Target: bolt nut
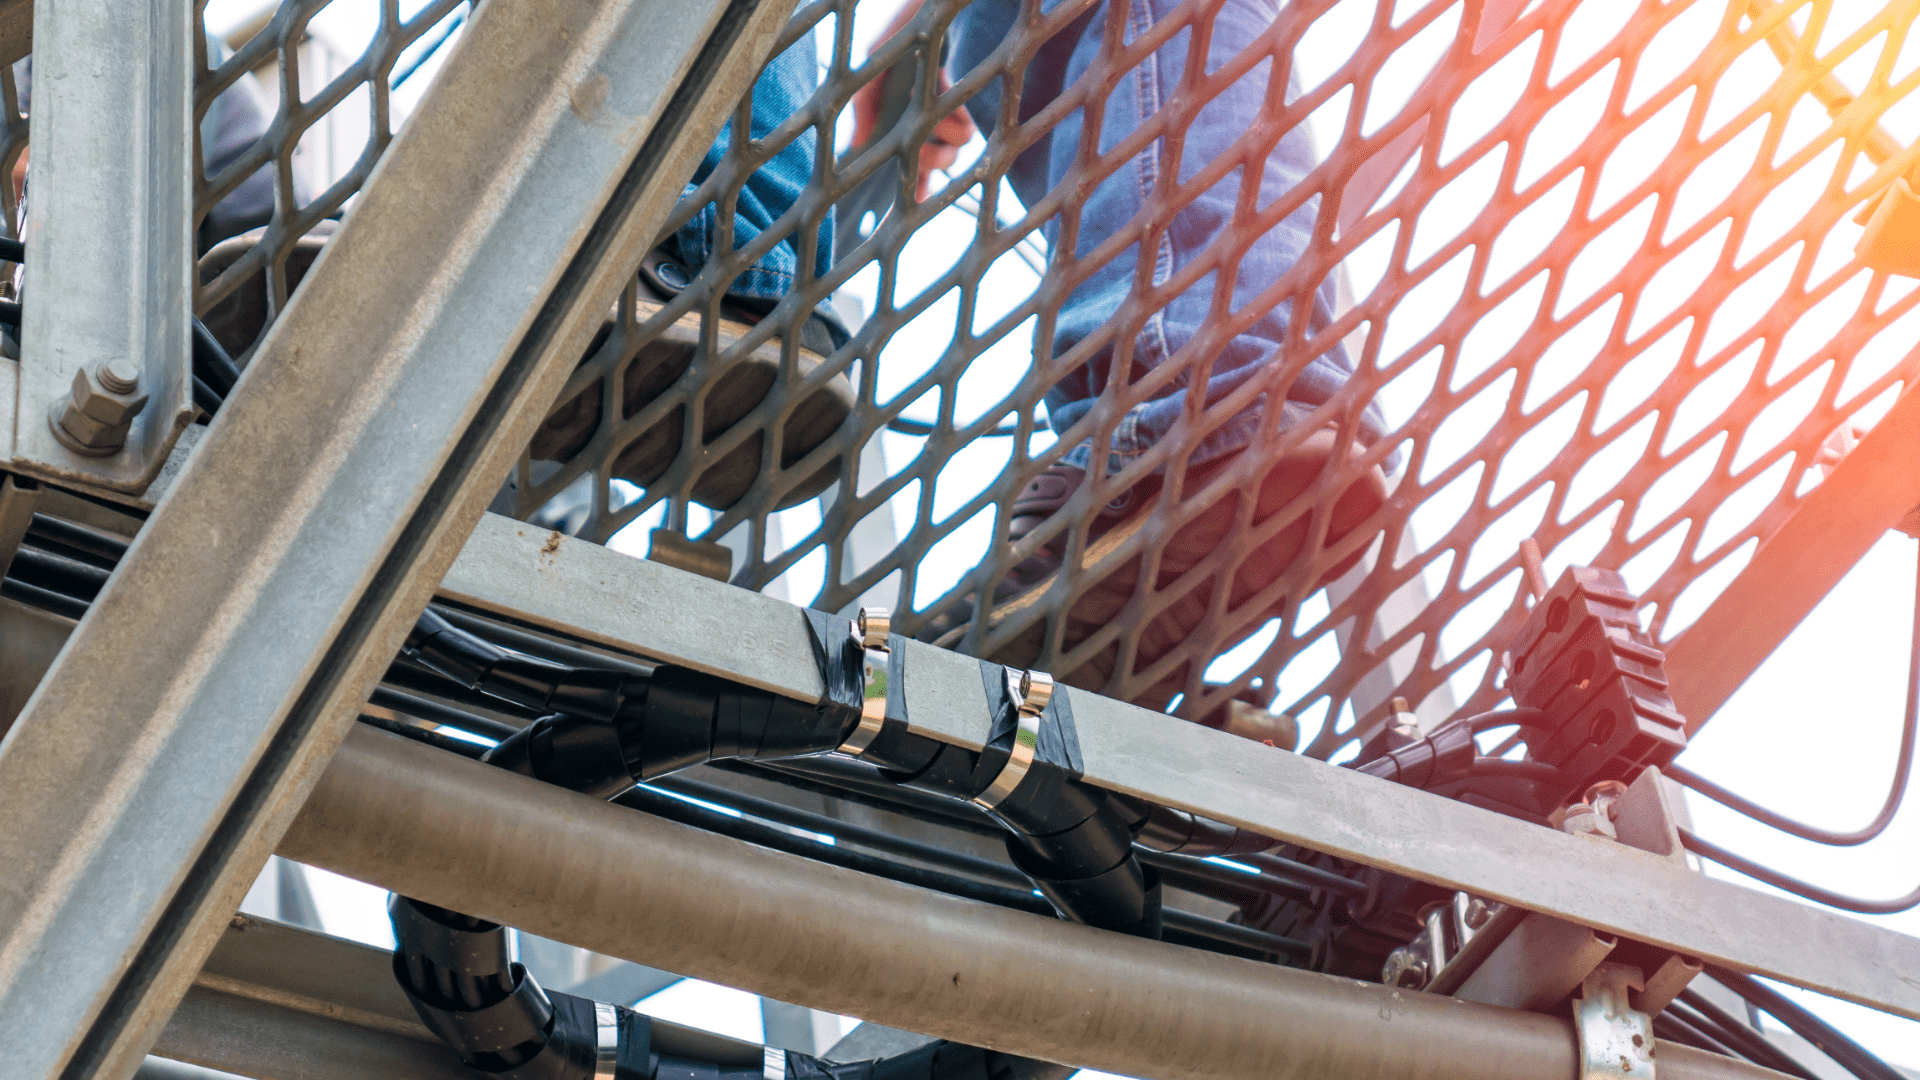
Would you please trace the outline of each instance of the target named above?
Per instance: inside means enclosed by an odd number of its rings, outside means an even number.
[[[88,456],[105,456],[116,452],[124,445],[133,420],[148,402],[149,396],[140,389],[140,370],[128,359],[116,358],[98,365],[82,367],[75,372],[69,395],[51,403],[49,417],[54,434],[69,449]]]
[[[856,627],[864,649],[887,650],[890,633],[890,609],[877,608],[860,608]]]
[[[140,372],[134,364],[122,357],[92,367],[84,366],[76,371],[69,394],[51,403],[49,410],[50,425],[59,441],[73,451],[90,456],[106,456],[118,451],[124,445],[133,420],[146,405],[150,396],[140,388]]]

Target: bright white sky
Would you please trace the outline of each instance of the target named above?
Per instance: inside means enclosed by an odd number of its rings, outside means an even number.
[[[1692,744],[1686,765],[1790,815],[1827,827],[1849,827],[1873,815],[1890,776],[1903,697],[1915,559],[1915,542],[1890,533]],[[1876,842],[1840,851],[1794,841],[1696,798],[1690,804],[1702,833],[1786,871],[1839,890],[1872,896],[1903,894],[1920,879],[1920,809],[1909,808]],[[648,999],[648,1012],[759,1041],[757,999],[733,990],[688,982]],[[882,401],[922,373],[951,340],[958,301],[950,295],[896,336],[880,362]],[[1452,39],[1458,23],[1458,0],[1426,0],[1455,6],[1384,68],[1366,126],[1372,130],[1408,97]],[[1699,56],[1724,10],[1718,0],[1699,0],[1648,48],[1631,102]],[[388,946],[383,892],[317,871],[313,883],[328,930]],[[1341,0],[1295,59],[1304,86],[1319,85],[1365,36],[1376,0]],[[899,298],[910,297],[945,271],[972,236],[973,219],[955,209],[919,232],[900,261]],[[954,404],[962,422],[981,413],[1026,372],[1029,327],[1021,327],[975,363]],[[1592,126],[1578,118],[1603,105],[1613,75],[1604,73],[1581,90],[1529,141],[1522,182],[1573,150]],[[1920,1025],[1832,1001],[1808,1003],[1891,1060],[1920,1067]],[[937,475],[934,516],[939,521],[993,480],[1009,453],[1008,439],[983,439],[954,457]],[[914,599],[923,603],[955,583],[990,540],[991,512],[967,523],[928,555]],[[1414,259],[1446,241],[1446,222],[1466,223],[1490,199],[1498,169],[1475,169],[1442,193],[1426,216]],[[1679,122],[1662,114],[1606,164],[1601,190],[1625,190],[1675,145]],[[1447,268],[1398,307],[1390,338],[1409,342],[1445,315],[1458,295],[1464,264]],[[1703,169],[1683,192],[1677,219],[1717,201],[1745,172],[1758,139],[1757,129]],[[334,0],[311,23],[313,34],[348,56],[362,49],[377,16],[378,0]],[[1723,78],[1711,114],[1724,118],[1760,95],[1780,73],[1777,63],[1761,46],[1744,55]],[[1479,80],[1462,115],[1499,116],[1523,89],[1537,40]],[[995,264],[981,282],[978,329],[1028,297],[1039,276],[1011,255]],[[1768,219],[1784,227],[1811,207],[1833,166],[1826,158],[1784,184],[1768,206]],[[1539,292],[1524,289],[1517,300],[1486,318],[1476,346],[1491,363],[1532,317]],[[1585,0],[1565,40],[1604,45],[1633,7],[1622,0]],[[1862,363],[1882,371],[1901,360],[1920,336],[1920,319],[1908,318],[1871,344]],[[1749,546],[1713,573],[1711,584],[1682,599],[1668,625],[1671,633],[1691,621],[1752,551]],[[1881,9],[1880,0],[1837,0],[1821,52]],[[1346,262],[1356,295],[1364,295],[1387,273],[1385,245],[1374,243]],[[821,588],[825,553],[816,551],[785,576],[775,590],[803,601]],[[1859,297],[1853,285],[1803,323],[1812,341],[1826,341]],[[1437,435],[1432,456],[1446,462],[1471,448],[1484,424],[1469,417]],[[265,0],[210,0],[206,23],[216,32],[246,23]],[[1711,268],[1718,242],[1678,262],[1663,287],[1688,292]],[[1319,681],[1332,657],[1310,651],[1282,676],[1282,698]],[[1535,527],[1539,512],[1500,521],[1481,546],[1506,553]],[[1616,228],[1590,245],[1597,263],[1619,265],[1641,235]],[[1611,310],[1567,336],[1566,351],[1591,359],[1604,339]],[[1920,136],[1920,94],[1890,110],[1885,122],[1903,142]],[[790,544],[818,527],[819,507],[809,504],[780,514],[780,530]],[[1401,379],[1382,396],[1391,421],[1407,417],[1423,392]],[[882,447],[890,470],[910,465],[923,440],[887,432]],[[1794,114],[1788,144],[1826,128],[1825,114],[1809,100]],[[892,10],[886,0],[863,3],[855,41],[870,42]],[[1434,536],[1456,510],[1435,499],[1415,513],[1413,529]],[[1876,44],[1840,66],[1842,79],[1860,87],[1878,59]],[[1630,583],[1644,589],[1675,554],[1673,548],[1626,570]],[[920,494],[916,483],[893,502],[896,532],[910,528]],[[438,65],[437,58],[396,99],[396,114],[409,112]],[[1859,230],[1848,224],[1821,258],[1823,267],[1843,262]],[[1345,117],[1327,108],[1313,118],[1318,145],[1331,143]],[[855,278],[846,292],[872,311],[877,269]],[[643,555],[650,514],[612,545]],[[1786,478],[1783,471],[1770,488],[1728,514],[1748,521]],[[1218,675],[1243,670],[1264,641],[1222,659]],[[1920,935],[1920,912],[1870,921]],[[1547,558],[1550,577],[1581,554],[1571,542]],[[1893,79],[1920,63],[1920,47],[1909,42]],[[1450,131],[1443,157],[1481,134]],[[931,419],[939,404],[930,398],[909,408],[908,415]],[[1398,0],[1395,25],[1426,4]],[[1887,397],[1863,406],[1869,422],[1892,403]],[[1791,428],[1800,416],[1778,415],[1773,438]],[[1557,74],[1585,58],[1562,54],[1553,65]],[[1497,599],[1504,609],[1517,582],[1509,579]],[[1741,297],[1762,312],[1771,295]],[[978,142],[961,156],[963,167],[981,147]]]

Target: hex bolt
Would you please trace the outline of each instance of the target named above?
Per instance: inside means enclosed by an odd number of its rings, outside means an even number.
[[[102,387],[115,394],[130,394],[138,389],[140,372],[138,368],[125,358],[115,358],[97,367],[96,375]]]
[[[96,365],[83,366],[76,371],[68,394],[50,403],[48,417],[53,434],[67,448],[84,456],[102,457],[114,454],[124,446],[133,420],[147,404],[149,396],[141,387],[140,368],[127,358],[114,358]]]

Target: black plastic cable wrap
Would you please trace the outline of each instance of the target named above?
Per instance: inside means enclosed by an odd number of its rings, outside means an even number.
[[[1157,874],[1142,865],[1132,852],[1133,814],[1105,791],[1081,781],[1083,766],[1068,694],[1056,689],[1041,714],[1032,763],[1021,782],[989,812],[1010,829],[1006,841],[1009,857],[1064,919],[1157,940],[1161,935],[1161,886]],[[1008,688],[1007,669],[981,660],[980,669],[993,719],[982,751],[976,752],[907,732],[904,671],[897,650],[889,657],[887,723],[861,758],[877,765],[895,782],[969,801],[990,788],[1011,758],[1021,716]]]
[[[505,927],[395,895],[388,906],[397,944],[393,963],[396,979],[423,1022],[470,1067],[509,1080],[583,1080],[611,1075],[616,1080],[769,1080],[769,1070],[664,1055],[653,1047],[651,1018],[630,1009],[561,993],[547,993],[524,967],[510,959]],[[891,1058],[840,1064],[793,1052],[762,1055],[767,1062],[784,1059],[784,1080],[1063,1080],[1073,1069],[988,1050],[946,1042],[935,1042]]]
[[[841,745],[859,722],[863,655],[846,622],[809,610],[809,627],[826,692],[821,701],[809,704],[682,667],[662,664],[647,675],[566,665],[504,649],[458,628],[429,609],[410,635],[405,651],[412,660],[458,684],[542,715],[487,753],[482,760],[569,789],[607,799],[631,786],[713,759],[776,760],[827,752]]]

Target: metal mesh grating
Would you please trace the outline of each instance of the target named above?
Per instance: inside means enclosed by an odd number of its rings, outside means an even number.
[[[194,223],[207,247],[209,216],[247,184],[271,183],[270,205],[245,224],[257,226],[244,253],[204,261],[194,300],[194,311],[204,317],[224,303],[218,324],[245,339],[228,341],[244,360],[277,315],[333,224],[350,205],[391,140],[397,125],[395,91],[418,75],[407,96],[413,100],[432,72],[422,70],[446,45],[470,9],[469,0],[326,2],[287,1],[240,19],[225,34],[211,33],[206,5],[200,8],[204,28],[196,44],[195,106],[202,167],[194,177]],[[258,111],[261,129],[251,141],[230,149],[209,146],[208,117],[223,97],[243,99],[248,113]],[[337,32],[322,36],[314,27],[323,18],[338,24]]]
[[[1920,47],[1906,40],[1919,4],[1857,3],[1294,0],[1243,42],[1211,33],[1228,0],[1191,0],[1144,28],[1119,4],[1028,5],[1017,30],[944,93],[931,67],[962,4],[930,0],[902,33],[855,57],[878,27],[848,0],[801,9],[781,47],[817,41],[823,85],[791,115],[758,117],[742,102],[727,154],[675,213],[669,232],[717,202],[716,253],[679,294],[661,300],[636,284],[560,398],[567,421],[538,437],[497,509],[553,521],[618,547],[653,525],[732,543],[734,582],[828,609],[885,603],[910,635],[960,604],[976,613],[955,646],[1199,719],[1245,691],[1301,718],[1312,755],[1331,758],[1377,727],[1393,693],[1433,718],[1498,702],[1496,646],[1522,611],[1518,540],[1536,536],[1552,571],[1571,562],[1622,567],[1663,639],[1685,627],[1814,483],[1817,448],[1839,426],[1877,419],[1916,364],[1913,282],[1868,270],[1853,257],[1860,207],[1912,166]],[[1214,349],[1276,307],[1293,311],[1280,363],[1211,406],[1195,391],[1171,432],[1086,489],[1016,545],[996,544],[1027,481],[1086,441],[1103,460],[1132,405],[1191,378]],[[1059,356],[1051,344],[1062,295],[1136,244],[1153,244],[1197,192],[1263,158],[1284,134],[1306,126],[1319,161],[1300,184],[1238,201],[1227,237],[1161,278],[1141,277],[1107,324]],[[272,259],[355,189],[388,137],[381,86],[397,52],[453,8],[443,3],[401,22],[390,5],[364,61],[300,107],[282,106],[269,141],[201,189],[204,204],[244,169],[285,158],[304,121],[370,84],[377,132],[352,172],[302,210],[283,192],[260,260]],[[1024,206],[1005,179],[1017,155],[1151,66],[1154,50],[1184,42],[1199,59],[1124,144],[1082,143],[1068,180]],[[1341,341],[1356,373],[1331,400],[1264,423],[1248,450],[1206,470],[1185,470],[1194,447],[1263,394],[1274,397]],[[746,177],[796,138],[830,146],[790,213],[736,249],[730,223]],[[938,121],[999,76],[1009,88],[1000,124],[916,202],[908,162]],[[1143,146],[1181,164],[1157,177],[1140,212],[1097,249],[1070,253],[1085,193],[1114,178]],[[1016,102],[1026,63],[1054,33],[1082,18],[1100,20],[1105,42],[1086,74],[1031,116]],[[793,293],[753,326],[720,310],[727,283],[791,234],[801,254]],[[1211,294],[1216,315],[1192,346],[1146,373],[1134,362],[1141,327],[1175,295]],[[1270,88],[1229,152],[1183,160],[1185,122],[1242,79]],[[1294,218],[1313,230],[1307,255],[1235,305],[1236,245]],[[1231,497],[1329,429],[1337,446],[1303,492],[1276,506]],[[1035,414],[1048,390],[1096,362],[1110,372],[1087,414],[1057,435]],[[853,92],[890,69],[899,116],[865,147],[849,146]],[[1012,606],[978,601],[1043,544],[1063,548],[1069,568]],[[1376,468],[1389,474],[1391,497],[1345,536],[1329,526],[1331,498]],[[295,37],[304,6],[285,5],[266,32],[202,80],[207,95]],[[1115,549],[1091,523],[1100,508],[1157,476],[1149,519]],[[845,346],[802,349],[805,312],[830,300],[858,326]],[[1166,541],[1208,514],[1235,519],[1217,544],[1171,559]],[[812,274],[815,230],[842,207],[831,271]],[[1331,324],[1310,317],[1316,288],[1334,280],[1345,300]],[[1384,411],[1388,435],[1361,447],[1353,436],[1369,402]],[[202,307],[238,282],[239,264],[202,288]],[[831,435],[803,431],[845,410]]]

